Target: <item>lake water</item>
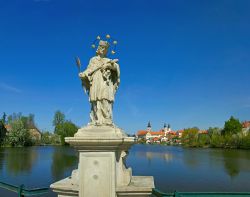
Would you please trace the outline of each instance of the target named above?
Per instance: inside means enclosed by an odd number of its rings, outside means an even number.
[[[147,175],[154,176],[156,188],[166,192],[177,190],[178,191],[250,191],[250,151],[244,150],[203,149],[184,148],[175,146],[147,145],[134,145],[130,150],[127,160],[127,166],[132,167],[133,171],[133,175]],[[72,170],[76,168],[78,160],[76,151],[72,147],[50,146],[40,147],[12,148],[0,148],[0,181],[16,185],[25,184],[26,188],[43,187],[49,187],[50,184],[66,177],[70,175]],[[18,196],[0,188],[0,197],[5,196]],[[51,192],[45,196],[57,196]]]

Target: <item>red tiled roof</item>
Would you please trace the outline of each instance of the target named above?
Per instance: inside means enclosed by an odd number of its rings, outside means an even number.
[[[152,132],[154,131],[150,132],[151,135],[164,135],[165,133],[161,131]]]
[[[243,129],[244,128],[246,128],[250,127],[250,121],[244,121],[242,124]]]
[[[177,133],[173,131],[168,132],[172,135],[177,135]]]
[[[9,125],[5,125],[5,127],[7,130],[12,128],[11,127],[10,125]]]
[[[149,132],[144,130],[139,130],[137,133],[138,136],[143,135],[145,135]]]
[[[151,131],[149,132],[144,130],[140,130],[137,132],[137,136],[146,135],[148,133],[150,133],[152,135],[165,135],[165,132],[161,131]]]
[[[199,133],[202,134],[208,134],[208,131],[206,130],[200,130]]]

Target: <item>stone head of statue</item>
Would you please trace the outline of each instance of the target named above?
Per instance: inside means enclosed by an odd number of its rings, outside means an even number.
[[[96,51],[96,54],[102,57],[106,57],[108,51],[109,45],[110,44],[106,41],[100,40],[98,47]]]

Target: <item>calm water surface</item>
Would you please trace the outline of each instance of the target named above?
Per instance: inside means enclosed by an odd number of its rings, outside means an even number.
[[[133,167],[133,175],[149,175],[154,176],[156,188],[166,192],[177,190],[180,191],[250,191],[250,151],[244,150],[203,149],[194,149],[170,146],[152,145],[134,145],[131,149],[127,161],[127,166]],[[72,147],[48,146],[45,147],[9,148],[0,148],[0,180],[9,183],[17,185],[24,184],[27,188],[42,187],[47,187],[52,183],[70,175],[72,170],[76,168],[78,160],[77,153]],[[0,188],[0,197],[5,196],[17,196]],[[57,196],[51,192],[48,196]]]

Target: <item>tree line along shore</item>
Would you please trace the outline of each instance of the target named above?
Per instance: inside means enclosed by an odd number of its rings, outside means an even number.
[[[170,145],[180,145],[186,147],[192,147],[215,148],[223,148],[246,149],[250,149],[250,121],[241,122],[237,119],[232,116],[228,119],[230,120],[225,121],[223,128],[211,127],[206,130],[201,130],[197,127],[188,128],[174,132],[175,131],[168,130],[168,128],[164,128],[157,132],[152,132],[151,129],[144,130],[138,131],[136,137],[138,143],[159,144]]]
[[[14,113],[7,116],[5,112],[0,120],[0,146],[5,147],[19,147],[37,145],[66,145],[64,138],[67,137],[72,137],[77,132],[78,128],[73,122],[65,118],[65,114],[58,110],[55,112],[54,117],[52,122],[54,127],[53,133],[48,131],[40,131],[37,127],[35,123],[35,118],[34,114],[30,114],[27,116],[22,115],[22,113]]]
[[[5,112],[0,119],[0,146],[7,147],[17,147],[37,145],[66,145],[64,138],[74,136],[78,129],[78,126],[71,121],[66,119],[65,114],[58,110],[55,113],[52,122],[54,129],[53,133],[48,131],[41,131],[36,127],[34,114],[30,114],[27,116],[22,115],[22,113],[14,113],[7,116]],[[170,132],[166,137],[168,140],[163,141],[159,140],[150,142],[151,144],[180,145],[186,147],[195,147],[218,148],[250,149],[250,121],[248,126],[244,127],[242,123],[237,119],[232,116],[226,121],[223,128],[211,127],[204,132],[200,132],[198,127],[187,128],[182,131],[182,135],[173,136]],[[148,139],[142,138],[137,140],[138,143],[146,143]]]

